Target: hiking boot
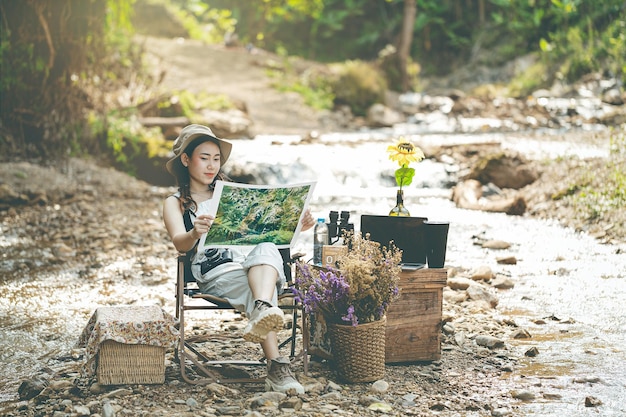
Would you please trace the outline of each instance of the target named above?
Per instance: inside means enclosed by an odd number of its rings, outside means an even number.
[[[284,315],[281,309],[265,301],[260,300],[256,300],[255,307],[250,315],[249,321],[243,332],[243,337],[246,341],[259,343],[265,340],[269,332],[273,331],[277,332],[283,328]]]
[[[273,391],[285,393],[291,390],[294,390],[296,394],[304,394],[304,387],[299,383],[291,372],[289,359],[285,357],[279,357],[269,361],[268,373],[265,382],[265,387],[266,391]]]

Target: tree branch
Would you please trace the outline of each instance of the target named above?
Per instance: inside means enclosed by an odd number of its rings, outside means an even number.
[[[46,39],[48,45],[49,51],[49,57],[47,67],[49,70],[53,68],[56,53],[50,32],[49,27],[45,18],[43,14],[43,10],[45,6],[42,4],[38,4],[33,7],[38,17],[40,23],[45,33]]]

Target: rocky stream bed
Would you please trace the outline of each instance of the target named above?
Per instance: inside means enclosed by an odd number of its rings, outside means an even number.
[[[449,236],[448,280],[443,299],[441,360],[387,366],[384,381],[350,385],[338,380],[331,363],[313,360],[308,377],[303,374],[300,360],[293,365],[307,392],[298,396],[263,392],[263,385],[193,386],[182,382],[173,349],[166,352],[166,383],[161,385],[102,386],[95,384],[81,390],[76,384],[84,352],[73,346],[96,307],[116,305],[157,305],[174,314],[175,254],[161,221],[161,200],[174,189],[154,186],[88,160],[72,159],[54,168],[27,162],[7,162],[0,164],[0,245],[2,252],[0,287],[0,362],[0,414],[8,416],[167,416],[270,415],[419,416],[624,415],[626,378],[616,365],[624,358],[620,298],[624,293],[624,212],[619,210],[590,222],[581,218],[572,206],[550,197],[575,182],[580,169],[602,171],[609,144],[609,134],[574,131],[550,137],[541,132],[528,135],[504,134],[505,140],[485,140],[478,134],[466,145],[462,134],[447,144],[448,135],[422,135],[420,144],[427,152],[429,177],[444,176],[438,187],[415,187],[406,204],[429,217],[445,216],[459,225]],[[256,68],[245,93],[240,88],[241,79],[229,81],[204,80],[248,103],[251,116],[266,133],[302,134],[301,139],[274,137],[237,141],[230,169],[261,179],[299,180],[315,176],[319,178],[312,210],[323,217],[329,209],[350,210],[355,214],[384,213],[393,205],[394,186],[380,176],[384,152],[372,151],[398,132],[386,130],[381,140],[373,132],[368,140],[354,139],[348,131],[326,138],[305,133],[317,126],[315,117],[304,114],[293,96],[282,102],[270,93]],[[519,190],[528,207],[523,216],[456,209],[451,199],[452,185],[475,164],[478,149],[494,148],[520,151],[539,172],[538,180]],[[236,336],[246,321],[232,313],[201,321],[193,331],[202,339],[209,331],[235,337],[217,347],[234,356],[258,357],[260,349]],[[587,301],[565,291],[570,281],[591,294],[594,288],[606,286],[610,303],[606,316],[594,316],[592,324],[585,320],[586,311],[552,306],[547,300],[565,294],[585,308]],[[571,158],[538,151],[547,143],[599,151],[605,157]],[[546,353],[570,348],[578,355],[573,366],[559,367],[564,358]],[[179,71],[207,65],[171,67],[178,79],[189,83],[200,80]],[[278,116],[295,106],[305,123]],[[311,235],[304,232],[298,245],[307,252],[311,246]],[[176,44],[168,41],[153,48],[174,54]],[[603,267],[589,273],[588,264],[596,259]],[[609,365],[594,373],[593,360]],[[269,104],[289,107],[268,113]],[[228,55],[221,51],[212,58],[222,60]],[[581,281],[579,270],[592,282]],[[570,241],[584,249],[572,249]]]

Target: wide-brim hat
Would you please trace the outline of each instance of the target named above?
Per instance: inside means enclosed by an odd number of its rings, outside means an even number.
[[[214,139],[220,149],[220,162],[222,167],[226,163],[230,155],[232,148],[232,144],[231,143],[217,137],[209,127],[197,124],[192,124],[183,128],[173,144],[173,149],[174,155],[166,164],[166,168],[171,174],[175,176],[182,171],[186,170],[181,161],[181,156],[186,150],[189,145],[197,138],[205,136]]]

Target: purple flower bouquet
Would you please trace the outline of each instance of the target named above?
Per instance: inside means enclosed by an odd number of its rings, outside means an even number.
[[[338,259],[338,268],[328,267],[324,268],[314,267],[301,261],[296,264],[297,271],[295,296],[297,301],[303,305],[304,312],[310,314],[321,314],[326,321],[330,323],[357,325],[374,322],[384,317],[391,302],[398,298],[400,290],[398,286],[400,270],[401,250],[391,243],[389,247],[381,247],[379,243],[372,241],[358,233],[354,233],[346,237],[349,251]]]

